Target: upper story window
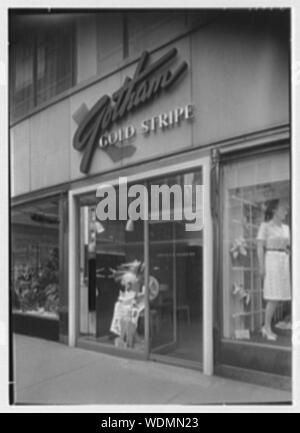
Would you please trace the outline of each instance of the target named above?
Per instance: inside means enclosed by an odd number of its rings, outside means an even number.
[[[46,33],[39,34],[37,38],[37,50],[36,73],[36,82],[37,104],[41,103],[71,87],[73,85],[72,50],[72,27],[62,27]]]
[[[11,60],[11,80],[10,103],[10,112],[12,119],[27,112],[33,107],[34,96],[33,87],[33,49],[34,47],[32,38],[20,42],[13,47],[12,46],[10,62]]]
[[[74,85],[74,69],[73,65],[74,49],[74,44],[73,39],[74,29],[73,25],[68,23],[67,25],[54,25],[39,27],[29,25],[16,32],[16,36],[11,39],[10,46],[10,115],[12,121],[28,113],[32,109]],[[13,35],[14,29],[11,29]]]

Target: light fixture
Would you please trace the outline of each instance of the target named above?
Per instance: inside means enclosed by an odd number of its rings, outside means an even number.
[[[133,232],[134,230],[134,221],[130,219],[129,219],[126,224],[126,226],[125,230],[128,232]]]
[[[105,231],[105,227],[103,226],[101,222],[97,221],[96,220],[95,227],[96,225],[96,230],[97,234],[100,234],[104,232]]]
[[[38,223],[57,224],[59,224],[59,217],[53,214],[48,214],[40,212],[37,212],[30,215],[31,220]]]

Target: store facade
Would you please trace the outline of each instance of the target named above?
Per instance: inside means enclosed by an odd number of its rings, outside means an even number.
[[[12,278],[13,324],[16,331],[58,340],[66,344],[139,359],[149,359],[197,368],[209,375],[219,374],[281,387],[289,387],[291,372],[291,300],[286,298],[276,303],[271,325],[277,339],[261,334],[268,307],[260,268],[259,243],[262,224],[270,222],[269,209],[276,202],[284,203],[284,225],[290,227],[289,13],[285,11],[263,12],[235,11],[218,13],[205,11],[194,13],[154,14],[135,12],[125,14],[102,13],[77,18],[71,27],[76,34],[76,43],[66,47],[76,51],[76,74],[57,68],[67,88],[43,101],[44,105],[32,107],[28,115],[16,113],[11,128],[12,182]],[[127,213],[121,218],[122,202],[129,189],[141,184],[150,195],[153,186],[203,188],[203,201],[199,207],[187,204],[191,216],[201,212],[203,225],[196,230],[186,231],[187,218],[175,220],[173,211],[166,219],[158,208],[154,217],[133,221]],[[142,301],[133,330],[119,319],[124,287],[140,284]],[[97,190],[108,184],[116,189],[115,211],[119,218],[100,221],[97,215]],[[47,71],[45,58],[38,56],[37,75]],[[20,97],[21,79],[14,73],[14,94]],[[112,28],[113,20],[123,20],[105,40],[102,33]],[[25,103],[17,109],[25,110]]]

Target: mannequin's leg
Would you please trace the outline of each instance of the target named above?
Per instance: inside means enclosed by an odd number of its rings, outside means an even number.
[[[265,327],[267,331],[272,333],[271,327],[272,321],[272,319],[276,310],[276,309],[278,302],[276,301],[268,301],[267,303],[265,315]]]

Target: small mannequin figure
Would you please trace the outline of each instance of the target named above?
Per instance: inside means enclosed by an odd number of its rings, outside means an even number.
[[[283,223],[287,215],[288,209],[287,204],[283,201],[275,199],[270,202],[266,211],[265,220],[260,226],[257,238],[257,247],[260,275],[264,281],[264,298],[267,302],[265,314],[265,321],[262,330],[263,337],[273,341],[277,341],[277,336],[272,330],[272,320],[279,301],[291,301],[290,270],[289,258],[290,238],[290,233],[289,226]]]
[[[115,304],[113,316],[110,329],[111,332],[120,336],[116,339],[118,346],[134,348],[134,344],[137,339],[137,331],[138,319],[145,309],[145,296],[144,273],[144,264],[136,260],[135,261],[128,263],[119,266],[118,270],[113,270],[114,279],[119,282],[125,290],[120,292],[117,302]],[[159,282],[153,277],[149,275],[149,300],[151,301],[159,294]]]

